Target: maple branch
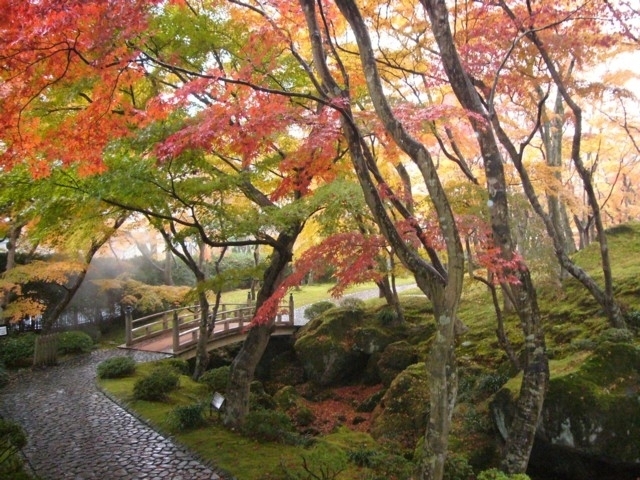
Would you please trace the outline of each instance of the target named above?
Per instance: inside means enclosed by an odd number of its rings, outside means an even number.
[[[212,75],[192,70],[165,62],[156,57],[151,56],[148,52],[142,52],[146,59],[155,64],[162,67],[171,72],[178,74],[183,74],[190,77],[199,78],[222,82],[227,84],[244,86],[256,91],[264,93],[279,95],[291,98],[305,99],[320,103],[324,105],[331,106],[330,102],[323,98],[306,93],[275,89],[259,85],[245,80],[237,79],[219,75]]]
[[[454,138],[450,128],[445,126],[445,132],[450,142],[455,155],[451,154],[446,147],[443,140],[434,125],[432,132],[436,139],[442,151],[446,157],[458,165],[461,169],[464,175],[474,184],[479,185],[478,179],[473,174],[469,168],[467,163]]]

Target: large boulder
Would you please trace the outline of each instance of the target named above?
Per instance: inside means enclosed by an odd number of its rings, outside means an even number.
[[[379,404],[373,412],[371,434],[377,440],[383,443],[393,443],[412,452],[418,440],[424,435],[426,427],[430,403],[430,397],[428,383],[428,374],[424,363],[418,363],[408,367],[394,378]]]
[[[544,471],[562,478],[580,478],[584,480],[611,478],[640,478],[640,348],[630,343],[615,343],[605,342],[577,369],[569,373],[552,376],[536,438],[536,443],[531,460],[531,469],[535,471],[539,464],[544,464]],[[503,436],[507,434],[516,394],[515,390],[503,389],[496,396],[492,406],[494,417]]]
[[[321,386],[335,385],[351,379],[366,367],[368,355],[359,349],[355,349],[353,339],[355,330],[362,318],[362,313],[358,311],[337,309],[333,309],[329,312],[317,318],[308,324],[300,331],[294,347],[298,358],[302,365],[307,378]]]
[[[401,371],[408,365],[417,361],[419,354],[418,344],[427,340],[434,332],[432,317],[428,313],[428,304],[423,301],[407,311],[408,320],[400,324],[385,322],[384,317],[365,307],[354,308],[350,307],[334,308],[318,316],[298,332],[298,338],[294,346],[297,358],[301,362],[307,379],[321,386],[340,385],[356,379],[363,380],[367,383],[377,383],[384,377],[386,386]],[[382,353],[389,347],[393,352],[386,356]],[[384,371],[381,376],[380,366]],[[381,365],[378,359],[383,359]]]

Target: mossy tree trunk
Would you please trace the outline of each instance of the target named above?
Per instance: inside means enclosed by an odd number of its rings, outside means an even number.
[[[536,292],[526,265],[515,258],[514,245],[509,223],[507,192],[502,156],[492,129],[486,126],[492,124],[490,116],[462,65],[450,28],[448,12],[445,0],[421,0],[430,18],[432,31],[438,45],[443,66],[456,97],[464,108],[484,119],[480,122],[477,117],[470,116],[469,121],[476,135],[483,159],[489,197],[489,210],[494,244],[498,247],[503,261],[512,265],[505,273],[505,278],[510,274],[517,278],[516,282],[501,282],[503,290],[512,292],[509,296],[520,319],[525,341],[524,375],[517,407],[517,412],[506,443],[503,466],[509,473],[525,472],[548,384],[548,366],[542,325],[537,303]]]
[[[427,234],[412,215],[409,202],[403,203],[400,196],[390,196],[392,206],[387,205],[380,195],[379,188],[388,188],[376,166],[376,161],[364,138],[350,109],[350,92],[340,85],[349,85],[346,78],[336,81],[327,63],[327,55],[333,55],[336,63],[342,64],[335,49],[325,50],[331,42],[323,40],[324,32],[317,17],[322,15],[313,0],[300,0],[305,17],[313,54],[314,65],[320,80],[318,93],[324,96],[331,103],[335,102],[345,106],[340,108],[343,131],[347,140],[350,156],[367,204],[378,227],[404,266],[413,274],[420,289],[432,300],[436,314],[437,334],[427,364],[430,380],[430,418],[425,438],[424,457],[421,461],[421,479],[438,480],[442,478],[448,447],[448,437],[457,389],[457,379],[454,347],[456,315],[462,288],[464,269],[463,249],[451,207],[441,183],[433,160],[425,146],[414,138],[394,115],[385,95],[367,28],[355,3],[350,0],[337,0],[336,4],[351,27],[358,45],[361,65],[364,71],[368,90],[376,114],[382,123],[386,132],[417,167],[423,179],[439,221],[440,232],[446,245],[447,267],[443,265],[438,255],[427,241]],[[397,229],[388,208],[409,221],[429,261],[425,260]]]
[[[249,410],[249,389],[254,377],[255,370],[268,344],[276,317],[271,317],[266,324],[255,325],[249,330],[248,335],[241,348],[231,364],[230,376],[227,388],[223,422],[225,426],[234,429],[241,427]],[[294,244],[302,228],[302,223],[293,226],[285,233],[280,234],[263,277],[256,301],[256,311],[272,296],[282,281],[285,273],[285,269],[291,260]]]

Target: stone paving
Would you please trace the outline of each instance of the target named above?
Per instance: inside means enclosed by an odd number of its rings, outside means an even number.
[[[124,410],[99,391],[95,384],[95,369],[98,363],[113,355],[132,355],[138,361],[147,361],[158,358],[158,354],[116,350],[109,350],[75,358],[54,367],[34,370],[26,369],[15,374],[10,384],[0,391],[0,416],[21,423],[27,433],[29,442],[24,451],[28,463],[43,480],[117,480],[121,479],[170,480],[216,480],[224,478],[223,474],[208,466]]]

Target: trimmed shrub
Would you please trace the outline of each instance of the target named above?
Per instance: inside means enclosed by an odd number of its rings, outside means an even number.
[[[171,411],[169,418],[170,424],[180,431],[197,428],[205,424],[204,412],[205,408],[203,404],[192,404],[190,405],[178,406]]]
[[[59,334],[58,339],[58,353],[63,354],[75,354],[88,353],[93,349],[94,343],[91,337],[86,333],[79,331],[67,331]]]
[[[214,392],[225,393],[229,379],[230,371],[230,366],[225,366],[206,371],[198,380],[201,383],[207,385],[209,391]]]
[[[262,442],[286,442],[291,439],[294,433],[294,427],[289,417],[285,413],[274,410],[257,409],[248,413],[243,426],[243,434]]]
[[[167,395],[178,387],[179,383],[179,375],[171,368],[158,368],[146,376],[136,381],[134,385],[133,394],[134,398],[140,400],[157,401],[166,399]]]
[[[112,378],[120,378],[131,375],[136,371],[136,363],[132,358],[124,356],[120,357],[115,357],[105,360],[98,365],[97,370],[98,377],[103,379]]]
[[[34,348],[36,335],[31,332],[26,334],[15,334],[0,340],[0,363],[2,363],[8,368],[13,368],[32,365],[33,360]]]
[[[336,306],[335,304],[329,301],[321,301],[313,304],[304,310],[304,318],[310,321],[316,318],[326,311]]]
[[[189,365],[188,361],[181,358],[170,358],[168,359],[160,360],[157,365],[162,368],[164,367],[168,367],[172,368],[179,374],[185,375],[189,376],[191,374]]]

